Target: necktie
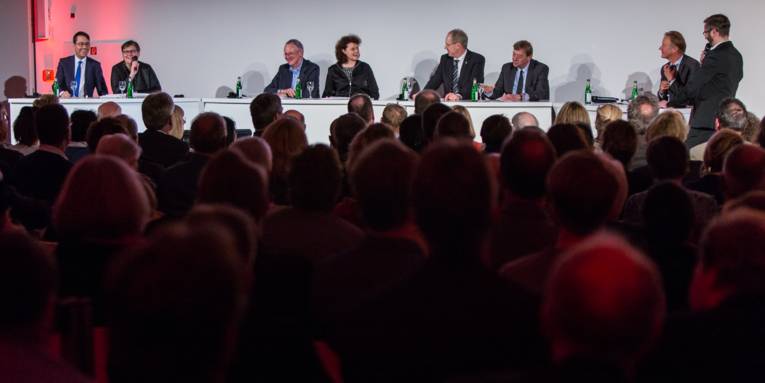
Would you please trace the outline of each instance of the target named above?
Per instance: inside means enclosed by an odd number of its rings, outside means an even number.
[[[459,60],[455,58],[454,62],[452,76],[452,92],[455,93],[459,93]]]
[[[78,94],[80,86],[81,77],[82,65],[82,60],[79,60],[75,76],[76,86],[74,90],[73,88],[73,93],[74,97],[78,97],[79,95]]]
[[[524,91],[524,70],[520,70],[519,75],[518,83],[517,85],[516,94],[522,95]]]

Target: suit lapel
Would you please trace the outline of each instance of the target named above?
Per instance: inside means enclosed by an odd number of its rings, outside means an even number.
[[[460,91],[464,93],[463,84],[467,84],[468,89],[471,85],[472,79],[469,78],[471,72],[470,67],[472,64],[472,52],[468,50],[465,56],[464,61],[460,70],[459,82],[460,86]]]

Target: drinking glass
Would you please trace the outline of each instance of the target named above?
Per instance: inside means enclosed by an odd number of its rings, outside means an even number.
[[[119,81],[118,86],[121,94],[123,94],[126,88],[127,84],[127,82],[123,80],[121,81]]]
[[[306,98],[312,98],[312,92],[314,88],[314,82],[312,81],[307,81],[306,83],[306,87],[308,91],[308,97]]]
[[[70,84],[70,93],[71,97],[76,97],[75,95],[75,91],[77,87],[77,82],[75,81],[71,81]]]

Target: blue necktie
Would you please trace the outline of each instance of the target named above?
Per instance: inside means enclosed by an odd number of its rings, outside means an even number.
[[[82,60],[78,61],[78,64],[75,76],[75,80],[77,85],[73,92],[74,97],[78,97],[78,92],[80,85],[81,78]]]

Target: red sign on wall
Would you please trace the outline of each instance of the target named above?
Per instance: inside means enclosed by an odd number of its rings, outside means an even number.
[[[55,75],[54,70],[50,69],[44,69],[42,72],[42,79],[47,82],[49,81],[53,81],[55,77]]]

